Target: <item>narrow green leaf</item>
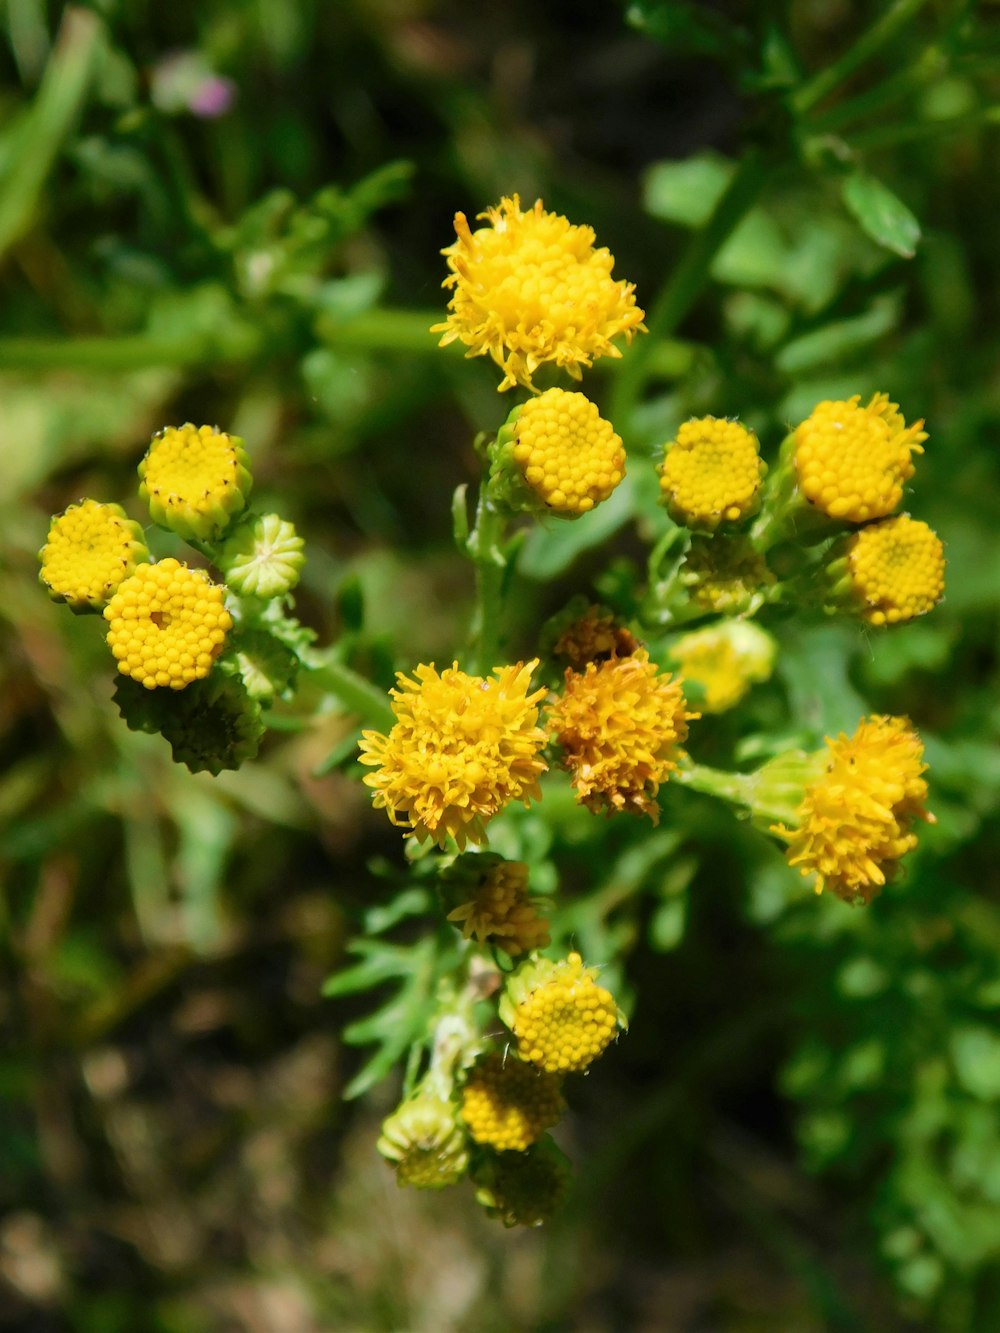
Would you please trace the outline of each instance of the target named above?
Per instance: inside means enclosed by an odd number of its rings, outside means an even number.
[[[863,171],[855,171],[843,182],[842,195],[844,204],[868,236],[880,245],[905,258],[912,258],[921,236],[920,224],[908,207],[887,187],[876,178]]]

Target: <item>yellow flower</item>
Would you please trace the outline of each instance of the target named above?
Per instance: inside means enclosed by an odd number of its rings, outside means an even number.
[[[748,429],[735,421],[708,417],[687,421],[678,430],[676,440],[667,444],[663,461],[659,468],[661,498],[676,523],[689,527],[714,532],[722,522],[736,522],[748,516],[758,508],[761,480],[766,469],[760,457],[757,439]]]
[[[932,610],[943,596],[945,563],[942,542],[927,524],[904,514],[874,523],[851,535],[846,544],[846,572],[849,595],[866,621],[877,627],[906,621]]]
[[[535,662],[496,668],[489,678],[468,675],[455,664],[439,674],[433,665],[418,665],[412,678],[398,673],[399,687],[391,691],[396,722],[387,736],[371,730],[362,733],[360,761],[378,768],[363,780],[375,790],[374,806],[386,809],[391,822],[411,832],[420,842],[429,837],[442,848],[450,835],[462,850],[467,842],[484,843],[486,822],[513,799],[526,803],[539,798],[538,777],[547,767],[538,754],[546,742],[545,732],[536,725],[543,689],[529,693]]]
[[[563,961],[555,962],[542,958],[522,965],[509,979],[499,1007],[500,1018],[517,1037],[517,1051],[521,1059],[550,1073],[559,1074],[583,1070],[599,1057],[626,1023],[610,992],[596,982],[597,969],[584,967],[581,956],[574,952]]]
[[[688,721],[700,714],[688,712],[680,683],[668,674],[661,674],[642,648],[630,656],[587,665],[583,673],[566,670],[564,693],[549,710],[549,727],[563,751],[563,766],[571,773],[578,800],[594,812],[623,810],[649,815],[655,825],[658,820],[657,792],[677,765],[681,746],[687,736]]]
[[[516,194],[478,216],[489,224],[472,231],[463,213],[455,216],[456,241],[444,251],[451,273],[442,285],[453,290],[447,320],[430,331],[442,333],[441,345],[460,339],[469,349],[468,356],[490,355],[504,373],[500,391],[520,384],[531,389],[533,373],[542,365],[550,362],[576,378],[598,357],[622,355],[611,340],[622,334],[629,343],[634,333],[643,329],[644,312],[635,305],[634,284],[611,279],[614,259],[606,248],[594,249],[595,234],[591,227],[571,225],[565,217],[544,211],[541,199],[524,212]]]
[[[608,498],[625,476],[625,452],[621,439],[584,394],[554,387],[514,409],[491,450],[492,461],[491,476],[493,493],[512,507],[549,512],[574,519]]]
[[[752,684],[768,679],[772,672],[776,649],[775,641],[768,633],[749,621],[734,620],[689,633],[673,644],[669,651],[686,683],[695,682],[704,691],[699,706],[704,713],[720,713],[733,707],[745,696]]]
[[[680,572],[680,581],[685,586],[692,601],[705,611],[722,615],[753,614],[766,600],[766,590],[775,584],[776,578],[764,560],[743,537],[727,537],[721,534],[710,538],[694,535]]]
[[[46,543],[38,554],[41,565],[39,578],[54,600],[67,603],[76,611],[102,608],[123,580],[133,573],[137,565],[150,560],[140,526],[127,518],[121,506],[85,499],[52,519]]]
[[[528,867],[525,863],[508,861],[493,853],[468,853],[461,856],[442,876],[446,886],[458,897],[465,899],[446,918],[460,927],[465,939],[474,938],[481,944],[492,943],[502,948],[512,957],[546,947],[550,940],[548,924],[537,912],[537,904],[528,895]]]
[[[427,1088],[419,1089],[384,1121],[377,1146],[380,1153],[393,1165],[398,1185],[418,1188],[442,1188],[457,1183],[464,1173],[469,1160],[464,1137],[454,1105]]]
[[[219,534],[244,507],[253,484],[242,440],[206,425],[196,427],[189,423],[178,428],[167,427],[154,437],[138,469],[141,482],[138,494],[148,502],[153,522],[189,540],[208,540]]]
[[[816,892],[828,887],[846,901],[868,903],[895,872],[899,861],[918,841],[911,827],[915,820],[935,821],[922,805],[927,795],[922,742],[903,717],[875,716],[861,722],[853,737],[826,738],[828,754],[821,772],[807,786],[791,827],[776,823],[770,830],[788,843],[786,854],[789,864],[816,878]]]
[[[521,1153],[486,1154],[475,1166],[471,1174],[477,1188],[476,1198],[490,1216],[499,1218],[507,1228],[519,1225],[536,1227],[547,1221],[563,1203],[569,1187],[571,1170],[568,1160],[547,1135],[538,1143]]]
[[[794,461],[801,493],[821,512],[834,519],[857,523],[889,515],[901,501],[904,485],[915,472],[910,455],[923,452],[922,442],[927,439],[922,420],[907,428],[897,405],[890,402],[886,393],[875,394],[866,407],[860,407],[860,394],[847,401],[825,401],[820,403],[793,434]]]
[[[165,687],[178,690],[207,675],[222,649],[233,619],[223,605],[224,587],[212,583],[203,571],[190,569],[171,557],[157,563],[138,566],[136,573],[122,583],[102,614],[109,623],[107,642],[118,663],[118,670],[150,689]]]
[[[470,1072],[462,1092],[462,1117],[472,1138],[478,1143],[492,1147],[495,1151],[523,1151],[539,1139],[546,1129],[557,1123],[565,1108],[561,1092],[561,1078],[555,1074],[542,1072],[527,1065],[512,1055],[491,1052],[481,1058]]]

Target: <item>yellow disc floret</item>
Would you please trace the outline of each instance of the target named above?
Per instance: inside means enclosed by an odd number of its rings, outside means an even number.
[[[736,522],[748,516],[758,507],[761,482],[765,467],[759,455],[759,445],[753,433],[736,421],[707,417],[688,421],[679,428],[676,439],[668,444],[659,472],[662,501],[676,522],[695,529],[714,531],[722,522]]]
[[[583,672],[566,671],[564,695],[549,709],[549,727],[563,752],[563,766],[571,773],[578,800],[594,812],[624,810],[649,816],[655,824],[660,816],[656,798],[660,786],[677,766],[690,721],[699,714],[688,711],[680,682],[667,673],[661,673],[642,648],[630,656],[589,663]]]
[[[391,822],[412,832],[420,842],[429,837],[441,847],[451,835],[462,849],[467,842],[484,843],[486,822],[512,800],[528,802],[539,798],[538,777],[547,767],[540,754],[547,737],[538,724],[538,704],[546,691],[529,692],[536,661],[496,668],[489,678],[468,675],[455,664],[439,674],[433,664],[417,666],[413,678],[398,673],[398,687],[391,691],[396,722],[387,736],[370,730],[362,734],[360,762],[377,768],[363,780],[375,790],[374,806],[386,809]]]
[[[907,428],[897,405],[890,402],[886,394],[875,394],[867,406],[861,407],[859,394],[846,401],[822,401],[793,434],[794,462],[801,492],[812,505],[832,519],[858,523],[889,515],[901,501],[904,485],[915,472],[911,454],[923,452],[922,443],[927,437],[921,420]]]
[[[698,705],[704,713],[720,713],[734,707],[745,695],[753,684],[768,679],[772,671],[776,652],[776,642],[768,633],[749,621],[731,620],[684,635],[670,647],[670,657],[677,663],[685,681],[685,689],[692,681],[700,685],[703,695]]]
[[[463,898],[466,891],[472,895],[448,914],[447,919],[460,927],[465,939],[475,938],[480,944],[497,944],[512,957],[548,946],[550,938],[548,924],[539,914],[537,904],[528,894],[529,867],[524,863],[507,861],[497,855],[468,853],[456,859],[455,865],[443,877],[445,883],[453,884],[455,892]],[[475,875],[477,863],[482,863],[482,873]]]
[[[561,1076],[543,1072],[510,1055],[505,1058],[500,1052],[491,1052],[481,1058],[470,1072],[462,1093],[462,1116],[471,1137],[478,1143],[489,1146],[498,1151],[524,1151],[560,1119],[565,1108],[561,1092]]]
[[[942,541],[927,524],[904,514],[869,525],[850,537],[847,544],[847,566],[850,585],[865,620],[876,626],[890,625],[906,621],[932,610],[943,596],[945,564]]]
[[[244,507],[252,485],[247,456],[240,439],[206,425],[197,427],[189,423],[177,428],[169,426],[154,437],[138,469],[141,482],[139,493],[148,503],[153,521],[187,539],[207,540],[221,532]]]
[[[120,506],[85,499],[52,519],[46,543],[38,554],[41,566],[39,577],[53,599],[70,605],[74,610],[101,609],[124,579],[128,578],[139,564],[150,559],[140,526],[127,518]]]
[[[550,1073],[566,1073],[585,1069],[600,1056],[625,1022],[610,992],[596,982],[597,969],[584,967],[581,956],[574,952],[557,964],[543,958],[526,964],[511,977],[499,1008],[500,1016],[517,1038],[517,1053],[521,1059]]]
[[[525,403],[516,414],[510,445],[498,452],[502,461],[507,451],[525,484],[547,509],[567,517],[577,517],[608,498],[625,476],[625,452],[621,439],[584,394],[553,388]]]
[[[927,794],[922,742],[904,717],[874,716],[861,722],[853,737],[827,738],[828,756],[819,776],[807,784],[791,827],[777,823],[771,830],[788,843],[786,858],[805,875],[815,875],[817,893],[828,887],[848,902],[869,902],[897,869],[898,861],[917,844],[911,825],[919,818],[933,823],[933,817],[922,807]]]
[[[621,356],[612,340],[621,335],[629,342],[635,332],[642,329],[643,311],[636,306],[633,284],[612,279],[613,257],[605,247],[594,249],[595,233],[591,227],[573,225],[563,216],[545,211],[540,200],[523,212],[516,194],[478,216],[489,224],[472,231],[464,214],[455,216],[456,241],[444,251],[451,273],[442,285],[452,290],[448,319],[431,330],[442,333],[441,345],[460,339],[469,349],[468,356],[490,355],[504,373],[501,391],[519,384],[531,388],[533,373],[542,365],[550,362],[580,380],[582,368],[602,356]]]
[[[166,687],[177,690],[207,676],[222,650],[233,620],[223,604],[224,587],[212,583],[203,571],[190,569],[171,557],[154,564],[141,565],[118,589],[103,613],[109,624],[107,642],[118,663],[118,670],[150,689]]]

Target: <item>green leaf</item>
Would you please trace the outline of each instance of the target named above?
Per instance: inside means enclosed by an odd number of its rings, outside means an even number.
[[[683,160],[655,162],[646,172],[643,184],[643,201],[645,209],[652,217],[692,229],[699,229],[706,224],[726,189],[735,170],[734,163],[716,154],[704,153]]]
[[[906,205],[890,190],[876,178],[863,171],[856,171],[846,178],[842,187],[843,203],[868,236],[881,246],[905,258],[912,258],[921,236],[920,224]]]

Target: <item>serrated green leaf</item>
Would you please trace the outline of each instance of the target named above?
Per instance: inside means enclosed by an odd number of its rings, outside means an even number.
[[[887,187],[876,178],[863,171],[856,171],[845,179],[842,188],[842,198],[846,207],[869,237],[885,248],[905,258],[913,258],[921,236],[920,224],[908,207]]]

